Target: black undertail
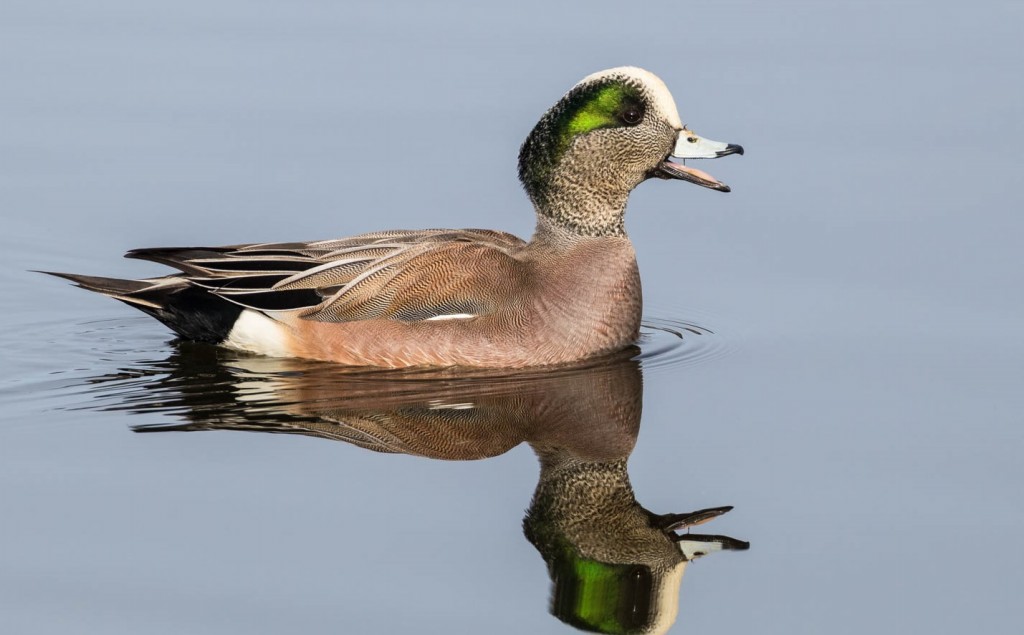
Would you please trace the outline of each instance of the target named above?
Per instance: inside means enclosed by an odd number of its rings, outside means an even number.
[[[134,305],[141,310],[151,315],[165,324],[181,337],[188,340],[218,344],[226,340],[243,309],[240,305],[230,302],[211,293],[205,289],[189,285],[164,295],[164,303],[158,308]]]

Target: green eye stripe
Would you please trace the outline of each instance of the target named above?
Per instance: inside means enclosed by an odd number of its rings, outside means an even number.
[[[599,129],[624,127],[629,126],[619,117],[627,111],[634,108],[642,115],[644,108],[644,99],[640,88],[617,78],[599,83],[579,85],[569,92],[563,99],[544,115],[528,136],[520,152],[519,163],[520,178],[533,199],[544,196],[550,174],[561,161],[574,139]]]
[[[587,102],[569,121],[567,127],[567,132],[573,136],[601,128],[619,124],[616,114],[622,104],[624,96],[623,86],[618,85],[610,85],[601,89],[596,96]]]
[[[575,137],[598,129],[621,126],[623,125],[618,116],[623,109],[627,100],[637,98],[629,88],[619,82],[600,87],[594,95],[580,95],[585,100],[580,102],[577,108],[568,108],[559,132],[559,152],[564,151]]]

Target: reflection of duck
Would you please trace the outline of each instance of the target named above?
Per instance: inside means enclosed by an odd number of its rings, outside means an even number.
[[[541,477],[523,525],[525,534],[546,560],[553,584],[551,610],[560,619],[585,630],[612,633],[662,633],[675,622],[679,598],[679,586],[688,561],[721,549],[747,549],[749,544],[724,536],[676,534],[672,530],[694,526],[729,511],[731,507],[714,508],[691,513],[655,515],[636,502],[626,468],[626,455],[615,459],[582,457],[571,449],[533,446],[541,460]]]
[[[369,449],[450,460],[473,460],[499,455],[526,441],[540,458],[541,476],[524,522],[524,533],[546,561],[553,584],[551,611],[560,619],[584,629],[606,632],[662,632],[675,621],[681,579],[688,560],[719,549],[746,549],[748,544],[726,537],[673,532],[714,518],[730,508],[719,508],[686,514],[653,514],[636,501],[625,466],[639,432],[643,381],[634,350],[579,367],[505,375],[483,370],[469,373],[446,370],[414,371],[342,372],[333,366],[289,360],[238,356],[212,347],[190,347],[189,354],[161,367],[167,376],[127,395],[105,380],[131,410],[163,410],[184,413],[190,423],[147,427],[140,430],[249,430],[306,435],[343,441]]]
[[[536,232],[529,242],[500,231],[471,229],[378,232],[338,240],[182,248],[136,249],[127,255],[172,266],[180,273],[152,279],[126,280],[59,273],[81,287],[118,299],[159,319],[184,339],[209,342],[277,357],[298,357],[380,367],[443,366],[519,367],[565,363],[622,349],[636,340],[641,319],[641,290],[634,249],[624,230],[625,205],[632,189],[649,178],[680,179],[723,192],[730,189],[703,171],[672,162],[668,157],[709,159],[744,152],[740,146],[702,139],[682,124],[671,93],[658,77],[639,68],[621,67],[590,75],[582,80],[545,113],[524,142],[519,157],[519,177],[537,212]]]

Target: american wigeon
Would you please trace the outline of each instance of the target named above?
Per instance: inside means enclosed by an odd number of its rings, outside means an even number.
[[[628,193],[648,178],[679,179],[727,193],[729,187],[702,171],[673,162],[669,158],[711,158],[743,153],[741,146],[705,140],[683,126],[670,92],[656,75],[635,67],[619,67],[585,77],[544,114],[521,146],[518,175],[536,210],[537,228],[529,242],[500,231],[482,229],[390,231],[328,241],[251,244],[218,247],[137,249],[126,256],[169,264],[180,273],[159,278],[127,280],[55,273],[87,289],[121,300],[159,319],[182,337],[272,356],[310,358],[347,364],[392,367],[435,365],[518,367],[564,363],[621,349],[636,340],[641,318],[641,287],[634,250],[623,226]]]

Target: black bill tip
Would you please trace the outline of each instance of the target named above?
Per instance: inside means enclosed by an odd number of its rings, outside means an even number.
[[[725,149],[717,152],[715,157],[717,158],[733,154],[744,155],[744,149],[741,145],[735,144],[728,144]]]

